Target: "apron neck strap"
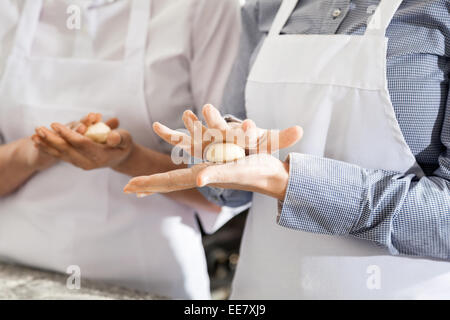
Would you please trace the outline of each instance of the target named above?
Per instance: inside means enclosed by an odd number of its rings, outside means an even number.
[[[298,0],[283,0],[270,29],[269,34],[270,37],[274,36],[278,36],[281,33],[282,29],[288,20],[295,8],[298,2]]]
[[[401,4],[402,4],[403,0],[381,0],[381,1],[372,17],[369,22],[366,30],[365,35],[372,35],[385,36],[386,31],[394,16]]]
[[[399,7],[404,0],[381,0],[374,14],[371,18],[366,30],[366,35],[376,35],[385,36],[386,30]],[[280,34],[282,29],[288,20],[295,8],[299,0],[283,0],[281,5],[273,22],[268,36],[276,36]]]
[[[125,59],[144,61],[148,31],[148,24],[151,13],[150,14],[152,0],[133,0],[130,14],[128,30],[125,46]],[[30,54],[35,33],[38,25],[43,3],[43,0],[27,0],[24,5],[17,29],[14,42],[14,50],[19,53],[26,55]]]
[[[147,39],[148,31],[148,25],[151,15],[151,10],[152,0],[133,0],[131,9],[129,22],[128,33],[125,46],[125,59],[131,60],[144,61],[145,56]]]
[[[32,45],[35,32],[38,24],[41,11],[42,7],[42,0],[27,0],[24,5],[21,16],[18,23],[15,37],[13,50],[17,52],[25,55],[29,55]]]

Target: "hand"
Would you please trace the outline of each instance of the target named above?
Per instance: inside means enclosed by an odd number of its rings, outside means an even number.
[[[133,148],[133,144],[131,136],[126,130],[121,129],[115,130],[119,127],[119,122],[116,118],[108,120],[106,123],[112,130],[108,135],[106,144],[97,143],[88,138],[83,135],[89,126],[102,120],[100,114],[91,113],[79,122],[74,122],[67,126],[57,123],[51,123],[52,130],[42,127],[36,128],[36,134],[33,139],[40,150],[54,157],[74,165],[85,170],[91,170],[106,167],[114,167],[118,166],[125,161],[130,154]]]
[[[262,153],[252,155],[234,162],[224,164],[202,163],[186,169],[180,169],[148,176],[142,176],[131,179],[124,189],[125,193],[136,193],[139,195],[148,195],[154,193],[164,193],[206,186],[249,191],[261,193],[282,200],[286,191],[289,173],[289,165],[270,155]]]
[[[258,128],[252,120],[248,119],[240,123],[227,123],[223,118],[218,110],[211,105],[204,105],[202,112],[208,127],[203,125],[192,111],[188,110],[183,113],[183,121],[190,134],[188,135],[179,131],[173,130],[157,122],[154,123],[153,128],[155,132],[164,140],[170,144],[178,146],[197,158],[202,159],[207,146],[212,143],[225,142],[229,142],[237,144],[246,149],[247,154],[262,153],[273,153],[280,149],[284,149],[293,145],[300,140],[303,134],[302,128],[298,126],[294,126],[283,130],[270,130]]]
[[[158,192],[165,193],[209,185],[217,187],[249,191],[262,193],[280,199],[284,199],[289,173],[289,165],[270,155],[270,153],[291,146],[301,139],[303,132],[301,128],[297,126],[282,130],[269,130],[258,128],[254,122],[248,119],[240,123],[226,123],[217,109],[210,105],[206,105],[203,109],[203,115],[207,123],[208,127],[203,126],[196,116],[190,111],[186,111],[183,115],[183,120],[190,135],[173,130],[156,122],[153,127],[156,133],[167,142],[181,147],[188,152],[198,158],[203,158],[204,151],[209,144],[219,142],[230,142],[235,143],[246,149],[246,153],[250,155],[243,159],[234,162],[223,164],[203,163],[187,169],[181,169],[149,176],[138,177],[131,180],[125,188],[124,192],[146,195]]]

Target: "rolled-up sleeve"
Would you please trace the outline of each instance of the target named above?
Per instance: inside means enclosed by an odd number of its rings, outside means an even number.
[[[4,72],[9,55],[11,51],[17,25],[19,18],[23,5],[24,0],[19,0],[15,1],[1,1],[0,4],[0,80],[3,76]],[[0,144],[6,143],[2,132],[2,128],[0,126]],[[0,109],[4,106],[0,105]]]

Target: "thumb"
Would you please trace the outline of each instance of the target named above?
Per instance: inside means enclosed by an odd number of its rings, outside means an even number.
[[[129,132],[123,129],[117,129],[119,130],[114,130],[109,133],[107,139],[106,143],[109,147],[125,149],[130,146],[132,142],[132,138]]]
[[[108,126],[113,130],[118,128],[120,123],[119,122],[118,118],[112,118],[107,121],[104,123]]]
[[[216,165],[212,165],[205,168],[200,171],[197,175],[196,179],[196,183],[198,187],[203,187],[209,184],[227,184],[232,183],[236,181],[235,176],[244,174],[242,167],[235,163],[226,163],[228,164]]]
[[[303,135],[303,129],[299,126],[294,126],[280,131],[276,130],[269,130],[268,133],[269,134],[268,139],[268,149],[271,153],[283,149],[288,148],[296,144],[298,141],[302,139]],[[274,145],[272,139],[278,139],[277,144]]]

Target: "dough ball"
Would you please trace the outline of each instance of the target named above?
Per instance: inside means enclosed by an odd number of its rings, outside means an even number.
[[[95,124],[88,127],[86,132],[84,135],[89,138],[95,142],[100,143],[106,143],[107,138],[108,134],[111,130],[109,126],[102,122],[99,122]]]
[[[246,157],[245,150],[241,147],[232,143],[217,143],[211,145],[207,148],[205,157],[207,161],[216,163],[229,162]]]

